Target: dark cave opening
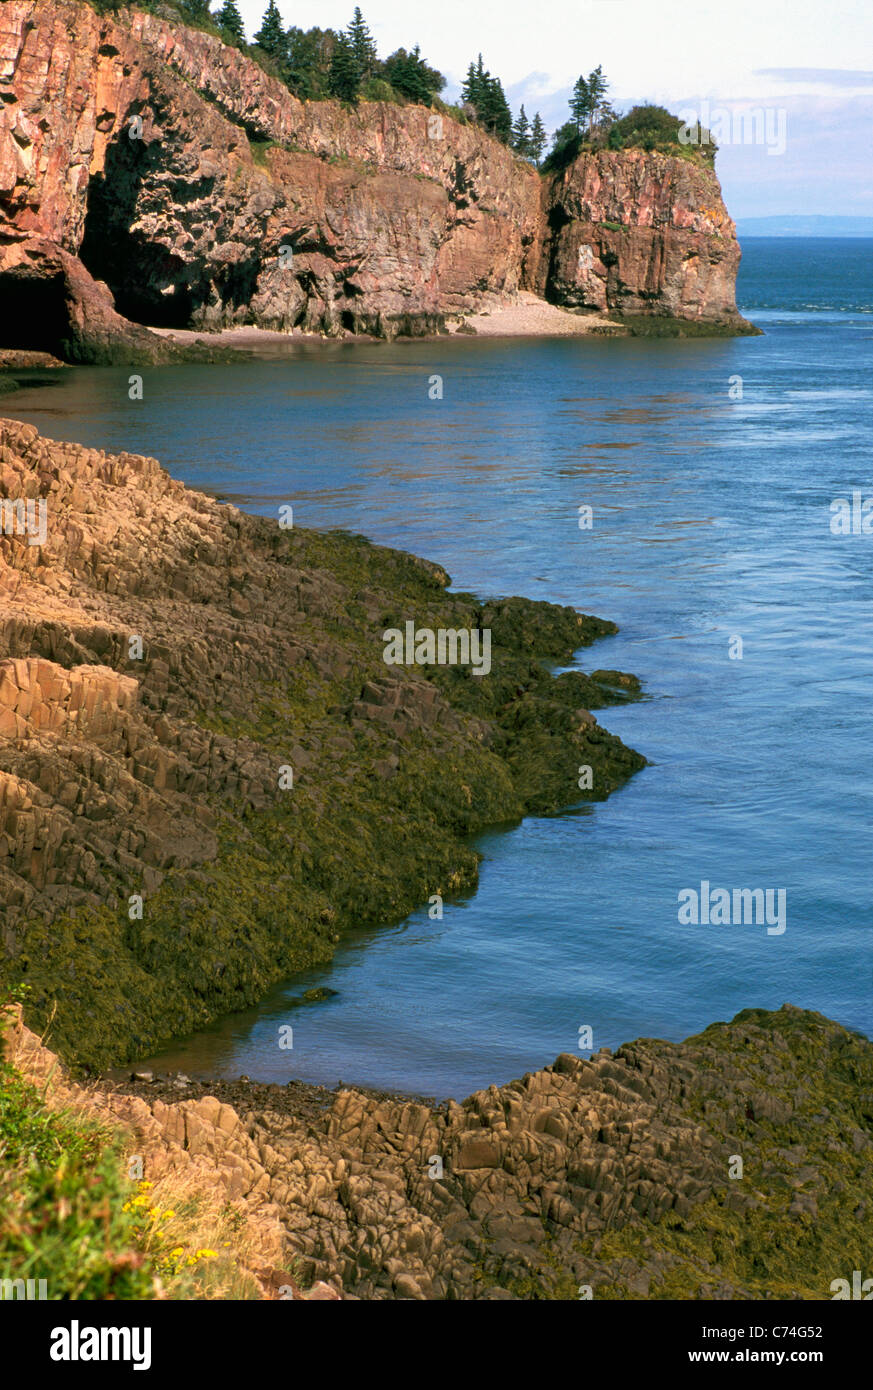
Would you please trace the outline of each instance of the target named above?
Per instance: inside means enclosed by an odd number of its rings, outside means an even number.
[[[64,276],[60,274],[47,278],[6,272],[0,274],[0,302],[4,311],[0,315],[0,348],[49,351],[57,356],[64,356],[64,345],[69,336],[69,319]]]
[[[149,326],[183,328],[190,325],[193,303],[185,262],[160,243],[134,230],[142,181],[154,156],[146,144],[122,135],[107,150],[104,173],[94,176],[89,182],[83,238],[78,255],[94,279],[105,282],[112,292],[118,312],[130,320]]]

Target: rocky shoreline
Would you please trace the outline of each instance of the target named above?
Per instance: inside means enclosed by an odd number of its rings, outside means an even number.
[[[818,1299],[864,1264],[873,1234],[873,1043],[818,1015],[787,1006],[775,1013],[752,1009],[681,1044],[646,1039],[592,1056],[564,1054],[550,1067],[446,1105],[364,1090],[255,1083],[84,1079],[261,996],[275,979],[330,956],[346,921],[403,915],[434,892],[449,896],[475,882],[477,863],[466,841],[477,828],[579,801],[578,767],[593,768],[592,796],[607,796],[646,762],[598,725],[591,710],[641,694],[635,677],[615,671],[549,673],[614,626],[553,604],[452,593],[440,567],[342,533],[315,534],[243,514],[173,482],[155,460],[44,440],[32,425],[0,420],[0,497],[47,501],[45,542],[0,535],[0,888],[5,906],[0,979],[30,986],[13,1056],[25,1075],[62,1077],[57,1099],[120,1125],[151,1176],[177,1172],[240,1212],[263,1297],[288,1287],[320,1297],[379,1299]],[[382,633],[414,619],[419,626],[490,629],[494,668],[479,681],[464,667],[384,665]],[[295,773],[286,796],[276,774]]]
[[[398,920],[437,894],[446,899],[475,885],[479,865],[468,838],[486,827],[609,795],[646,762],[599,725],[591,711],[640,696],[639,682],[624,672],[549,671],[615,628],[612,623],[546,603],[452,593],[440,567],[343,533],[315,533],[284,525],[285,506],[271,522],[182,488],[154,460],[44,440],[32,425],[0,420],[0,497],[45,509],[43,541],[14,532],[0,536],[0,890],[4,903],[0,978],[31,985],[30,1018],[41,1029],[53,1017],[53,1043],[67,1062],[94,1069],[156,1052],[166,1041],[258,1000],[282,977],[330,959],[345,926]],[[410,624],[429,632],[489,632],[491,671],[479,680],[468,664],[386,665],[384,633]],[[590,788],[579,788],[581,766],[590,767]]]
[[[612,624],[552,605],[451,593],[439,567],[348,535],[310,533],[225,507],[172,481],[155,460],[46,441],[32,426],[0,420],[0,496],[47,500],[46,541],[0,536],[0,889],[4,900],[2,980],[29,984],[27,1022],[47,1035],[54,1056],[19,1022],[14,1057],[26,1076],[59,1075],[58,1101],[120,1126],[150,1180],[176,1174],[239,1214],[249,1270],[265,1297],[380,1299],[822,1299],[864,1265],[873,1232],[873,1044],[812,1012],[749,1010],[680,1044],[647,1039],[591,1056],[562,1054],[551,1067],[446,1104],[358,1089],[189,1080],[80,1080],[259,995],[298,963],[329,958],[347,914],[403,912],[435,891],[450,893],[475,881],[476,863],[465,842],[474,827],[578,800],[577,768],[589,763],[602,797],[645,763],[599,726],[590,709],[640,695],[635,677],[612,671],[550,673],[547,666],[612,630]],[[413,616],[419,624],[490,627],[495,665],[486,680],[456,668],[384,666],[381,634]],[[292,796],[277,797],[276,770],[289,763],[295,772]]]
[[[125,1152],[141,1155],[150,1182],[176,1173],[192,1192],[200,1185],[239,1214],[240,1239],[263,1296],[393,1300],[826,1300],[834,1297],[835,1282],[867,1268],[873,1231],[873,1043],[815,1013],[785,1005],[778,1012],[750,1009],[679,1044],[645,1038],[589,1057],[563,1054],[550,1067],[442,1106],[355,1090],[231,1082],[203,1084],[168,1079],[79,1087],[18,1018],[7,1055],[59,1105],[74,1106],[123,1128]]]

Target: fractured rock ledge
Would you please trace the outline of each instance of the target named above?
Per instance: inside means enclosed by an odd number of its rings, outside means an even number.
[[[398,920],[435,893],[450,897],[475,885],[478,861],[466,839],[481,828],[579,802],[579,764],[594,768],[593,798],[605,798],[646,762],[600,726],[590,711],[639,695],[636,678],[609,671],[548,673],[545,659],[567,664],[575,650],[616,629],[606,621],[528,599],[486,600],[447,591],[448,576],[437,566],[344,534],[309,533],[227,507],[172,480],[154,459],[49,441],[29,425],[0,419],[0,501],[45,503],[44,543],[9,526],[0,536],[0,976],[31,982],[36,1022],[58,1009],[54,1038],[64,1059],[92,1066],[154,1051],[162,1041],[259,999],[278,978],[329,959],[344,925]],[[386,666],[382,633],[409,620],[434,630],[488,628],[492,635],[492,672],[478,679],[462,666]]]
[[[564,1299],[828,1300],[834,1280],[867,1268],[873,1233],[873,1043],[817,1014],[786,1005],[778,1012],[750,1009],[678,1045],[647,1038],[588,1058],[564,1054],[551,1066],[438,1108],[356,1091],[230,1083],[137,1082],[134,1086],[105,1084],[89,1095],[89,1103],[130,1129],[151,1177],[171,1167],[187,1168],[235,1204],[275,1264],[272,1285],[289,1284],[288,1268],[319,1296],[371,1299]],[[42,1083],[55,1060],[20,1024],[13,1038],[13,1061]]]

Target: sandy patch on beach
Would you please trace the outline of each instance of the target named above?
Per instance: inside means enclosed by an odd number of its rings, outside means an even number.
[[[263,329],[252,325],[245,325],[214,332],[187,329],[155,327],[150,329],[151,332],[185,346],[197,344],[255,350],[272,345],[286,345],[290,342],[310,342],[321,336],[296,329],[286,332]]]
[[[516,337],[580,336],[594,334],[621,335],[625,330],[604,316],[596,313],[578,314],[551,304],[529,292],[521,292],[516,302],[491,308],[475,314],[468,315],[458,322],[447,324],[450,334],[464,334],[466,329],[473,329],[477,336]],[[297,329],[288,332],[274,331],[247,325],[210,332],[186,329],[151,328],[152,332],[184,345],[199,343],[242,349],[256,350],[273,345],[286,345],[290,342],[310,342],[322,336]],[[366,336],[347,333],[329,341],[347,340],[376,341]]]
[[[531,336],[577,336],[595,333],[623,334],[622,327],[599,314],[578,314],[549,303],[530,292],[521,292],[516,303],[466,316],[466,326],[475,330],[478,336]],[[450,331],[457,332],[459,328],[450,326]]]

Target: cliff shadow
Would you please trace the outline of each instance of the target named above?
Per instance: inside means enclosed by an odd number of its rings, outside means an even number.
[[[546,222],[546,233],[542,252],[539,277],[541,293],[548,303],[561,304],[561,299],[554,289],[558,260],[558,247],[561,230],[572,220],[561,204],[556,202],[549,210]]]
[[[189,269],[184,260],[137,226],[142,217],[141,195],[144,183],[158,175],[163,158],[159,142],[130,138],[127,126],[107,149],[104,171],[93,176],[89,182],[83,238],[78,255],[94,279],[105,282],[112,292],[118,312],[129,320],[150,326],[181,328],[189,326],[193,308]],[[205,199],[212,191],[212,180],[203,179],[196,192]]]

